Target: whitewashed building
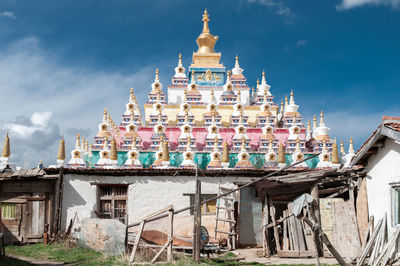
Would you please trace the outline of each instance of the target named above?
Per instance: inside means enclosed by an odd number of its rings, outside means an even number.
[[[350,165],[365,165],[367,173],[367,184],[368,208],[369,216],[374,216],[375,223],[383,218],[386,212],[388,231],[390,236],[396,228],[400,226],[400,117],[383,117],[381,124],[365,142],[357,152]]]

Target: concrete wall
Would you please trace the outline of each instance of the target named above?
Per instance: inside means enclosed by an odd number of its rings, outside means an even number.
[[[392,184],[397,183],[400,187],[400,144],[395,142],[393,139],[387,138],[385,142],[384,147],[379,149],[377,154],[373,155],[368,159],[367,172],[367,182],[368,204],[369,216],[373,215],[376,223],[384,216],[385,212],[387,213],[389,235],[393,233],[395,229],[393,225],[392,200],[393,193]]]
[[[168,205],[173,203],[175,209],[183,208],[190,205],[190,197],[182,194],[195,192],[195,182],[194,177],[182,176],[157,176],[153,177],[143,176],[104,176],[78,175],[66,174],[64,177],[64,187],[62,213],[62,228],[67,228],[70,220],[76,215],[75,222],[75,226],[79,226],[80,222],[85,218],[92,217],[96,217],[92,210],[97,210],[97,197],[96,193],[97,189],[97,184],[118,184],[122,183],[129,184],[128,191],[128,223],[139,221],[139,219]],[[199,177],[202,184],[202,194],[217,194],[219,185],[229,188],[235,188],[237,183],[244,183],[250,180],[248,177],[223,177],[219,178],[203,177]],[[175,216],[174,221],[174,235],[191,237],[193,228],[193,216],[187,211]],[[215,215],[211,214],[206,214],[202,216],[202,224],[208,229],[210,236],[214,236]],[[155,222],[149,223],[145,229],[153,229],[162,231],[166,231],[168,224],[166,218]]]

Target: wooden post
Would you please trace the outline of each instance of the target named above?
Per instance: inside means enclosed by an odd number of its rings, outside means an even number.
[[[320,208],[319,191],[318,184],[315,184],[311,189],[311,196],[312,196],[314,200],[313,205],[313,214],[315,215],[316,223],[321,224]],[[318,234],[313,234],[315,244],[317,249],[316,250],[319,257],[323,257],[323,249],[322,245],[321,240]]]
[[[348,179],[349,196],[350,201],[354,204],[353,205],[355,204],[354,191],[353,182],[352,184],[352,179],[350,176]]]
[[[279,235],[276,221],[275,214],[275,206],[274,208],[272,200],[270,196],[268,196],[269,202],[270,214],[272,221],[274,228],[273,226],[274,233],[274,237],[275,239],[277,252],[281,250],[279,238]]]
[[[173,225],[174,215],[174,211],[175,210],[171,209],[169,211],[169,225],[170,223],[168,234],[169,234],[168,238],[168,242],[170,242],[170,243],[167,250],[167,261],[170,262],[173,260],[173,252],[172,254],[173,248]]]
[[[268,202],[268,198],[269,197],[265,196],[264,201],[264,207],[263,209],[264,213],[263,218],[263,223],[264,225],[262,229],[263,233],[263,257],[268,257],[271,255],[270,250],[269,238],[268,233],[268,229],[266,225],[269,223],[269,213]]]
[[[142,220],[140,226],[140,228],[136,237],[135,240],[134,246],[133,246],[131,255],[129,261],[131,264],[132,262],[133,264],[136,253],[136,252],[138,248],[140,239],[144,228],[145,222],[145,220]]]
[[[201,183],[198,179],[197,170],[197,166],[196,169],[196,189],[195,196],[194,217],[194,222],[193,243],[193,258],[196,263],[200,263],[200,252],[201,248],[200,239],[201,216]]]

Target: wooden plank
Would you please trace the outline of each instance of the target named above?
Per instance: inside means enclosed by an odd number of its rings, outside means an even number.
[[[314,257],[316,253],[315,251],[301,250],[279,250],[277,253],[278,257],[283,258],[305,258]]]
[[[392,252],[392,250],[396,243],[399,237],[400,231],[400,230],[398,227],[396,231],[394,234],[393,234],[390,240],[385,246],[382,251],[379,257],[374,261],[372,265],[375,266],[382,264],[380,265],[387,265],[389,259]]]
[[[376,240],[378,234],[382,225],[383,220],[381,219],[378,223],[376,227],[376,229],[373,233],[367,244],[360,257],[357,263],[357,266],[365,265],[364,264],[364,262],[366,258],[370,252]]]
[[[142,235],[145,224],[145,220],[142,220],[140,224],[140,227],[137,235],[136,236],[135,242],[133,248],[132,247],[132,252],[130,256],[129,262],[132,263],[134,262],[134,260],[137,250],[141,236]]]
[[[289,250],[289,244],[288,233],[287,222],[286,218],[283,222],[283,249],[285,250]],[[283,213],[284,216],[288,216],[287,215],[288,210],[284,210]]]
[[[338,202],[333,204],[334,215],[333,230],[333,241],[336,248],[340,254],[344,257],[355,258],[361,256],[361,244],[357,226],[356,216],[353,202],[349,201],[344,202]]]
[[[296,232],[297,232],[299,246],[299,250],[306,250],[306,243],[305,243],[303,227],[301,221],[299,219],[295,219]]]
[[[318,184],[315,184],[311,189],[310,194],[311,192],[311,196],[315,199],[314,205],[315,204],[314,208],[314,212],[317,220],[315,221],[319,224],[321,224],[321,216],[319,192],[320,192],[319,189]],[[313,237],[316,237],[313,242],[315,242],[315,244],[317,248],[318,256],[322,257],[323,255],[323,247],[320,239],[318,235],[319,234],[313,234]]]
[[[150,218],[152,218],[159,215],[172,209],[173,207],[173,205],[169,205],[157,211],[146,216],[142,218],[142,220],[146,220]]]
[[[263,257],[269,257],[271,252],[271,250],[269,242],[268,229],[264,226],[262,227],[263,237]],[[263,206],[263,225],[268,224],[269,218],[268,198],[267,196],[266,196],[264,197]]]
[[[173,260],[173,255],[172,251],[173,245],[173,227],[174,217],[174,213],[173,209],[170,209],[169,212],[169,230],[168,232],[169,236],[169,241],[170,243],[168,247],[167,254],[167,261],[170,262]]]
[[[269,200],[270,216],[272,221],[274,225],[274,229],[273,227],[274,232],[274,236],[276,244],[276,246],[277,250],[281,250],[279,238],[278,228],[277,227],[275,215],[275,208],[273,204],[273,202],[270,196],[269,195]]]

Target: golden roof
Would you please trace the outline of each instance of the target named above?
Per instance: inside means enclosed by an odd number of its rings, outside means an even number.
[[[113,137],[111,145],[110,158],[112,160],[118,160],[117,150],[116,143],[115,139]]]

